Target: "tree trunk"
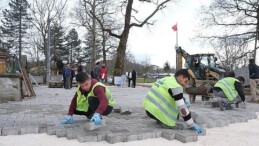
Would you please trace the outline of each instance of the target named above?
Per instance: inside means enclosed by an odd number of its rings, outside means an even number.
[[[21,44],[22,38],[22,30],[21,32],[22,26],[22,7],[20,2],[19,5],[20,3],[19,8],[19,58],[20,64],[22,62],[21,57],[21,52],[22,48]]]
[[[123,74],[124,68],[124,64],[126,49],[129,33],[130,28],[131,16],[133,1],[134,0],[128,0],[128,4],[126,9],[125,22],[124,30],[122,34],[121,35],[119,45],[117,49],[117,56],[115,64],[114,71],[113,75],[116,76],[121,76]]]
[[[93,20],[92,29],[92,53],[91,66],[92,70],[94,68],[96,61],[96,21],[93,17],[92,22]],[[93,14],[95,15],[96,0],[95,2],[95,0],[93,1],[92,10]]]
[[[103,63],[106,64],[107,64],[106,59],[106,49],[105,51],[106,39],[105,33],[106,32],[102,31],[102,47],[103,59]]]

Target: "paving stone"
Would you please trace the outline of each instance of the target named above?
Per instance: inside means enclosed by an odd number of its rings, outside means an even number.
[[[140,140],[144,139],[143,138],[142,132],[138,131],[133,131],[135,132],[132,131],[130,132],[128,132],[124,135],[126,135],[126,142]]]
[[[132,112],[132,108],[129,106],[123,106],[122,108],[121,106],[121,109],[120,113],[123,114],[131,114]]]
[[[26,134],[38,134],[39,132],[39,127],[37,126],[31,126],[27,127],[21,127],[21,135]]]
[[[126,142],[126,138],[127,139],[125,134],[123,133],[116,133],[114,134],[107,134],[106,137],[106,141],[112,144],[120,142]]]
[[[154,138],[156,137],[156,132],[155,134],[154,130],[143,130],[142,133],[143,139]]]
[[[73,128],[69,128],[71,129],[66,129],[65,131],[67,139],[75,139],[76,137],[76,133]]]
[[[3,136],[12,135],[20,135],[21,131],[21,129],[16,127],[4,127],[2,130],[2,134]]]
[[[55,135],[56,133],[56,128],[55,130],[54,126],[47,126],[47,134],[50,135]]]
[[[66,132],[65,128],[61,128],[59,127],[57,128],[56,129],[56,136],[59,137],[65,137],[66,136]]]
[[[162,137],[168,140],[174,140],[176,135],[176,133],[172,130],[167,130],[162,132]]]
[[[107,126],[106,125],[106,120],[104,119],[102,119],[101,125],[96,125],[92,122],[88,122],[84,124],[84,130],[93,130],[99,128]]]
[[[175,138],[180,141],[184,143],[191,142],[196,142],[197,140],[197,135],[194,131],[188,130],[180,130],[176,132]]]
[[[79,131],[81,132],[77,132],[76,135],[77,140],[82,143],[83,142],[97,142],[97,134],[92,132],[91,132]]]
[[[112,134],[112,132],[108,131],[104,131],[100,130],[102,131],[98,131],[94,132],[97,134],[97,141],[99,142],[100,141],[104,141],[106,138],[107,133],[108,134]]]

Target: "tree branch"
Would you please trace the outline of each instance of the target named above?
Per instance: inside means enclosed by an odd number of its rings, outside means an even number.
[[[154,11],[141,23],[140,24],[134,23],[130,24],[130,27],[136,26],[137,27],[141,27],[145,24],[146,24],[148,20],[154,16],[158,11],[166,7],[164,5],[171,0],[165,0],[164,2],[160,3]]]
[[[103,31],[105,31],[109,33],[109,35],[113,36],[119,39],[120,39],[121,36],[116,34],[112,33],[112,30],[110,29],[105,28],[100,19],[95,16],[91,10],[90,13],[92,17],[93,15],[93,18],[97,20],[97,21],[101,27]]]

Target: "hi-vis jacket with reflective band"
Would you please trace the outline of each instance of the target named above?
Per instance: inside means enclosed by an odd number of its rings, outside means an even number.
[[[155,82],[151,89],[148,93],[142,104],[143,107],[163,123],[169,126],[175,126],[176,121],[178,113],[179,113],[178,108],[174,99],[169,93],[168,90],[171,89],[175,89],[181,91],[182,91],[182,86],[178,84],[178,83],[175,78],[176,77],[166,77],[162,79]]]
[[[236,89],[235,90],[235,86],[234,84],[236,81],[239,82],[238,80],[232,77],[227,77],[225,78],[224,78],[218,81],[214,86],[214,87],[218,87],[222,89],[225,95],[227,96],[228,100],[232,101],[235,100],[233,99],[237,97],[238,93]]]
[[[108,105],[113,106],[115,105],[115,103],[114,99],[111,94],[109,89],[107,87],[106,89],[105,85],[99,82],[97,82],[92,88],[92,89],[88,95],[87,96],[86,98],[83,94],[82,96],[82,93],[80,91],[80,85],[77,89],[77,105],[76,109],[79,111],[83,111],[87,112],[89,107],[88,101],[88,97],[93,96],[95,96],[93,92],[94,88],[99,85],[105,87],[105,91],[105,94],[108,99]]]

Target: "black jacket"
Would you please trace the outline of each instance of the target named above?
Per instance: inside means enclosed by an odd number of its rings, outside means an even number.
[[[248,68],[249,66],[249,78],[252,79],[259,79],[259,67],[255,64],[249,64]]]

